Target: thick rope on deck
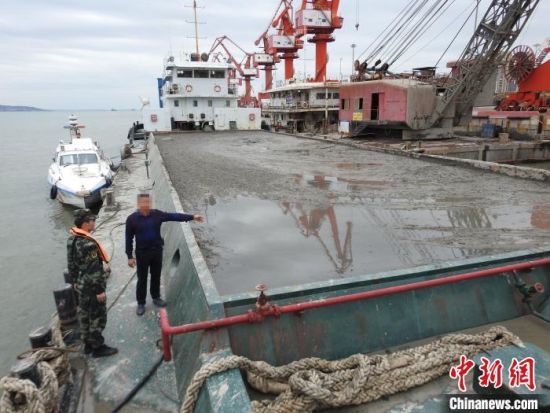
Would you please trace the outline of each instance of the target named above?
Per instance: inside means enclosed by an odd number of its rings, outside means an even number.
[[[307,358],[279,367],[275,367],[261,361],[252,361],[242,356],[230,356],[205,365],[196,373],[187,389],[180,413],[192,413],[201,388],[208,377],[228,370],[237,368],[246,372],[248,381],[251,386],[262,392],[279,394],[274,400],[252,401],[253,413],[281,413],[310,412],[320,409],[362,404],[419,386],[448,373],[452,365],[458,361],[461,355],[470,357],[480,352],[512,344],[522,346],[520,339],[501,326],[496,326],[483,333],[471,335],[465,334],[451,334],[425,345],[388,354],[370,356],[361,354],[357,354],[341,360],[331,361],[315,358]]]
[[[4,389],[0,401],[0,413],[48,413],[56,411],[59,388],[64,384],[71,370],[68,352],[74,351],[66,347],[61,332],[59,320],[56,316],[52,324],[52,347],[29,350],[19,355],[18,358],[31,358],[36,364],[40,378],[40,387],[38,388],[32,381],[9,376],[0,379],[0,389]]]
[[[24,380],[13,377],[5,377],[0,380],[0,387],[4,391],[0,400],[0,413],[48,413],[53,412],[57,409],[58,385],[56,374],[47,362],[41,362],[36,365],[40,376],[40,389],[31,380]]]

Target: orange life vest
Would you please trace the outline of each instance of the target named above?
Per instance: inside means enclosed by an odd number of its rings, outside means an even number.
[[[92,237],[89,232],[88,232],[77,227],[73,227],[70,229],[70,233],[75,236],[78,236],[83,237],[95,243],[98,248],[100,257],[103,262],[107,263],[110,261],[109,256],[106,250],[100,242]]]

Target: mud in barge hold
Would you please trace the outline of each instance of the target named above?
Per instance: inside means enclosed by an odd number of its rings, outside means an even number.
[[[340,145],[260,132],[161,134],[155,137],[170,177],[185,209],[206,214],[208,224],[193,230],[221,295],[252,291],[258,282],[265,282],[270,288],[288,286],[379,272],[537,247],[547,240],[550,228],[550,196],[546,183],[511,178],[492,173],[361,150]]]

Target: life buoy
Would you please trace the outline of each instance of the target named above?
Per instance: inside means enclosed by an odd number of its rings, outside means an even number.
[[[56,199],[58,190],[56,185],[53,185],[50,190],[50,199]]]
[[[158,119],[156,114],[151,114],[150,117],[151,122],[157,122]]]
[[[217,85],[214,86],[214,91],[218,93],[221,92],[221,86]]]
[[[254,121],[255,119],[255,115],[254,113],[250,113],[249,116],[249,121]]]
[[[304,100],[301,104],[301,107],[305,109],[309,107],[309,103],[305,101]]]
[[[185,86],[186,93],[187,91],[188,93],[192,92],[193,89],[192,85],[189,84]]]

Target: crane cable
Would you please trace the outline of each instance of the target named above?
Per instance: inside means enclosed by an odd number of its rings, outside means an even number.
[[[454,4],[456,0],[445,0],[439,7],[432,15],[429,19],[424,27],[413,36],[402,48],[396,55],[392,56],[392,61],[389,63],[391,67],[398,59],[402,57],[405,52],[414,44],[432,27],[435,22],[439,20],[444,13]]]
[[[385,49],[391,48],[398,40],[401,36],[401,32],[409,27],[415,19],[416,16],[430,0],[422,0],[414,9],[410,8],[406,11],[398,22],[391,29],[384,38],[380,41],[378,45],[365,60],[369,61],[379,56],[381,52]],[[409,6],[415,6],[414,2]]]
[[[433,5],[425,11],[419,9],[415,15],[411,18],[410,22],[407,26],[405,31],[401,33],[393,39],[388,48],[386,54],[381,59],[388,61],[395,52],[397,50],[408,40],[409,40],[414,32],[423,26],[423,22],[427,17],[433,10]],[[435,0],[437,4],[443,0]],[[424,15],[419,14],[424,11]]]
[[[479,0],[474,0],[478,3],[476,5],[469,14],[447,47],[443,52],[435,64],[435,66],[438,66],[441,61],[452,45],[464,28],[469,20],[471,19],[475,11],[476,17],[476,21],[477,19],[477,10],[479,2]]]
[[[447,25],[427,42],[423,46],[416,50],[408,56],[405,60],[401,60],[399,67],[408,62],[411,58],[415,56],[422,51],[440,37],[444,32],[448,31],[449,26]],[[481,0],[473,0],[472,3],[459,13],[453,20],[454,21],[461,17],[474,5]]]
[[[367,61],[374,52],[375,51],[370,50],[374,48],[376,50],[381,44],[382,46],[389,35],[390,29],[400,23],[403,17],[407,14],[409,9],[416,3],[416,0],[411,0],[408,6],[404,8],[399,12],[385,29],[381,31],[378,35],[361,53],[357,58],[360,59],[366,54],[371,51],[371,54],[367,57]]]

